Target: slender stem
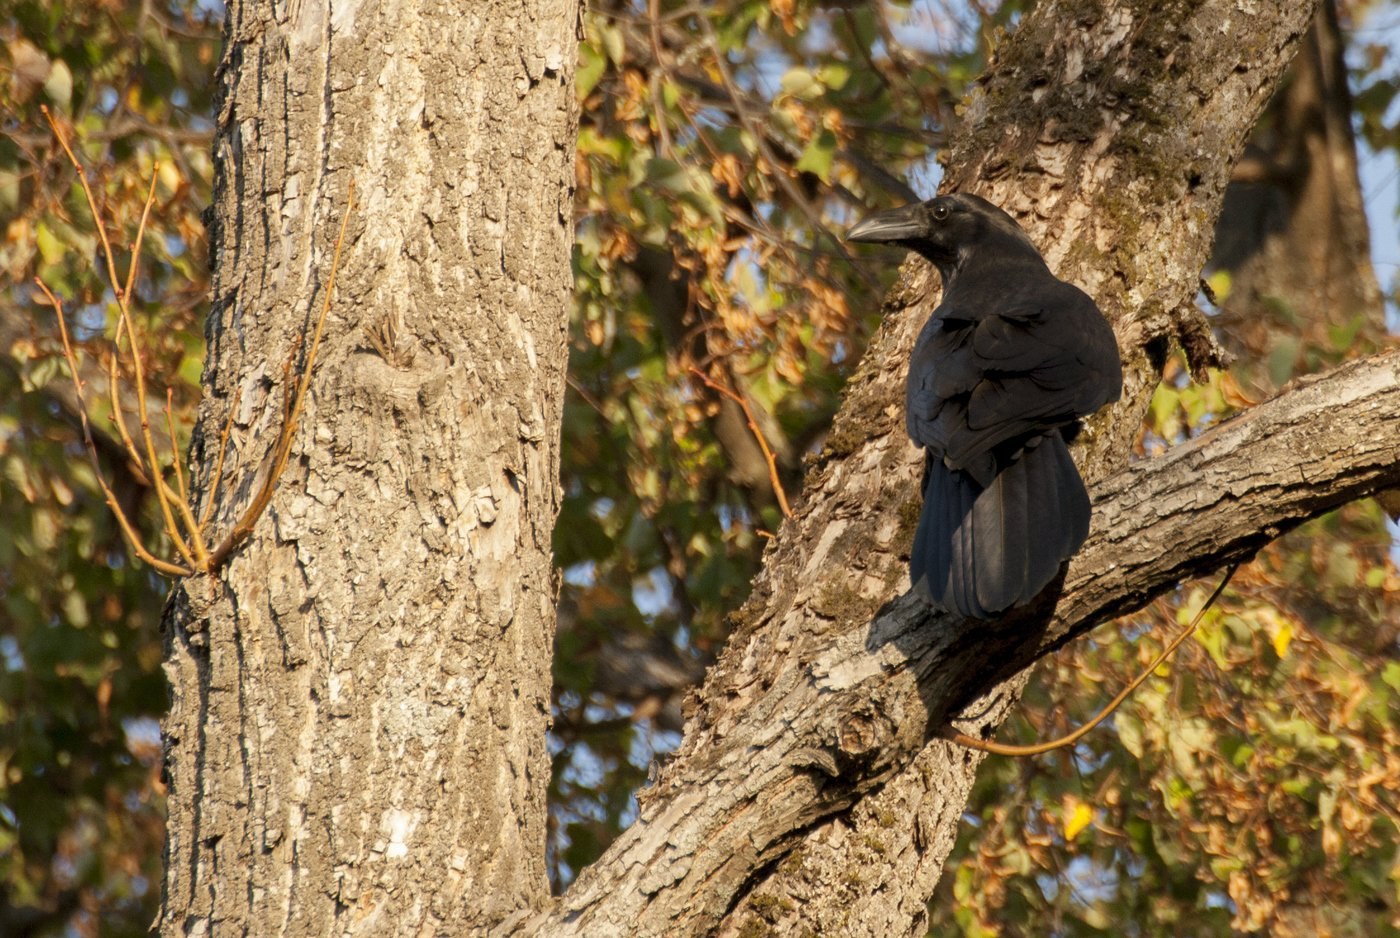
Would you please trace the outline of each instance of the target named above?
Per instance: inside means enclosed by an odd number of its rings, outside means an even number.
[[[182,460],[178,445],[173,416],[173,390],[167,387],[167,402],[166,415],[171,454],[171,462],[175,473],[179,497],[172,499],[190,537],[190,546],[198,561],[199,568],[208,572],[208,551],[204,541],[201,527],[193,513],[184,474],[181,466]]]
[[[55,136],[76,171],[98,233],[110,282],[120,302],[122,298],[122,283],[117,274],[114,257],[96,201],[81,164],[58,123],[45,105],[41,105],[41,109]]]
[[[152,174],[147,197],[145,201],[135,240],[131,247],[131,254],[128,272],[123,293],[129,297],[134,287],[134,282],[139,266],[139,259],[141,247],[155,195],[157,177],[159,170],[159,163],[155,163],[152,168]]]
[[[68,332],[61,302],[41,279],[35,277],[35,282],[55,310],[66,360],[72,375],[79,405],[78,410],[85,444],[97,483],[110,510],[113,514],[128,545],[138,558],[164,574],[175,576],[187,576],[192,574],[193,568],[178,565],[159,558],[147,551],[104,477],[95,442],[92,438],[84,392],[84,386],[80,376],[75,352]]]
[[[153,434],[150,427],[144,371],[141,361],[139,336],[130,310],[128,289],[118,275],[102,216],[83,168],[57,122],[47,108],[43,107],[43,112],[57,139],[76,171],[101,241],[109,281],[116,297],[119,310],[118,337],[125,327],[131,346],[131,359],[136,388],[138,416],[147,467],[167,531],[177,550],[191,567],[203,569],[206,556],[201,546],[198,564],[190,544],[186,543],[176,519],[173,504],[177,497],[163,480]],[[139,244],[143,238],[155,185],[154,174],[135,243]],[[129,280],[133,278],[137,259],[133,257]],[[194,536],[198,545],[197,530]]]
[[[166,423],[172,458],[172,464],[176,477],[178,492],[181,500],[188,503],[188,493],[183,472],[180,463],[178,442],[173,415],[173,389],[167,387]]]
[[[1145,669],[1141,672],[1106,706],[1088,722],[1070,734],[1048,742],[1027,746],[1002,744],[987,740],[979,740],[958,732],[951,735],[952,740],[964,746],[986,752],[1004,755],[1019,756],[1035,755],[1072,745],[1114,712],[1153,672],[1167,660],[1186,639],[1194,633],[1205,614],[1221,594],[1238,568],[1240,563],[1234,562],[1227,570],[1220,582],[1187,627],[1168,644]]]
[[[770,482],[784,518],[792,518],[792,512],[779,476],[775,456],[767,442],[746,399],[731,389],[719,384],[711,379],[697,368],[691,367],[690,372],[697,377],[707,386],[739,405],[746,417],[748,427],[754,436],[766,461],[769,472]]]
[[[127,429],[120,398],[118,372],[119,364],[118,360],[119,350],[115,344],[108,362],[108,387],[111,410],[111,419],[117,429],[118,434],[134,473],[142,484],[151,485],[150,480],[139,452]],[[117,338],[120,340],[120,332]]]
[[[235,389],[221,436],[215,465],[210,484],[206,492],[206,502],[199,518],[198,526],[201,532],[207,528],[221,480],[227,445],[240,397],[241,387]]]

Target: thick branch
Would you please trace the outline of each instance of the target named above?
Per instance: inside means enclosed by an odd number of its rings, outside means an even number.
[[[1159,457],[1127,467],[1093,488],[1094,530],[1084,548],[1072,561],[1052,617],[1040,634],[1028,634],[1027,626],[1042,617],[1031,612],[997,630],[1005,639],[989,638],[982,627],[953,627],[954,635],[966,631],[986,656],[955,666],[984,690],[1101,623],[1138,608],[1184,579],[1208,574],[1230,561],[1245,560],[1278,536],[1306,520],[1400,482],[1400,349],[1343,366],[1329,375],[1309,381]],[[905,614],[897,609],[873,622],[866,643],[885,648],[893,643],[916,659],[923,644],[936,656],[936,644],[923,637],[925,620],[919,613]],[[954,670],[950,662],[939,662],[937,672]],[[927,699],[957,701],[937,692]]]
[[[609,922],[631,921],[642,933],[689,932],[723,914],[743,876],[781,854],[784,842],[824,815],[845,807],[907,765],[972,690],[984,690],[1106,619],[1138,607],[1185,577],[1207,572],[1230,560],[1247,557],[1278,534],[1311,517],[1400,480],[1400,355],[1399,350],[1350,365],[1289,392],[1155,459],[1130,466],[1095,487],[1095,525],[1089,541],[1068,570],[1064,592],[1048,617],[1043,610],[997,627],[931,616],[909,595],[889,604],[870,624],[854,619],[826,648],[750,701],[740,719],[717,735],[710,759],[697,759],[647,797],[642,818],[613,848],[627,874],[604,883],[585,877],[569,895],[548,934],[597,934]],[[666,887],[683,882],[676,894],[688,894],[687,912],[671,905]]]
[[[1159,375],[1161,356],[1181,331],[1180,309],[1194,297],[1229,170],[1311,14],[1310,3],[1242,12],[1231,0],[1197,0],[1146,7],[1081,0],[1043,0],[1020,25],[963,107],[964,122],[952,144],[945,186],[983,194],[1018,216],[1058,274],[1086,288],[1113,320],[1125,360],[1124,400],[1082,434],[1081,468],[1100,498],[1096,528],[1057,607],[993,625],[933,620],[901,593],[918,502],[919,459],[902,431],[902,365],[938,294],[927,264],[911,261],[885,303],[886,320],[851,383],[822,457],[810,469],[803,498],[778,538],[727,648],[692,707],[684,742],[657,784],[642,796],[641,818],[574,886],[544,930],[545,934],[698,934],[736,930],[758,894],[822,847],[836,861],[865,859],[839,841],[848,819],[858,824],[872,806],[918,818],[910,835],[927,876],[892,875],[880,887],[808,893],[795,919],[835,934],[897,934],[913,927],[955,831],[977,756],[926,741],[946,719],[994,683],[1107,615],[1141,602],[1210,558],[1252,551],[1276,530],[1356,494],[1317,470],[1299,483],[1313,501],[1298,504],[1250,482],[1269,456],[1292,457],[1276,440],[1287,419],[1247,445],[1253,456],[1234,477],[1210,465],[1206,477],[1230,498],[1200,501],[1163,482],[1164,503],[1140,500],[1189,450],[1131,469],[1127,457]],[[1016,698],[1014,681],[979,706],[977,727],[994,726]],[[1352,464],[1349,450],[1333,459],[1364,488],[1378,463]],[[884,896],[876,915],[854,910],[861,893]],[[1226,514],[1244,526],[1231,536]],[[1210,437],[1240,432],[1233,423]],[[861,840],[878,832],[856,826]]]

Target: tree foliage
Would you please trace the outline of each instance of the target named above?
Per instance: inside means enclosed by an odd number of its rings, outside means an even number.
[[[937,151],[958,124],[956,104],[1023,4],[727,0],[714,4],[613,0],[590,6],[580,64],[576,287],[557,560],[563,572],[557,647],[551,861],[561,888],[627,824],[649,764],[676,743],[683,697],[721,645],[782,510],[777,490],[797,491],[805,456],[820,447],[845,377],[877,324],[887,266],[865,264],[838,237],[859,212],[933,189]],[[129,560],[86,465],[52,320],[25,286],[37,273],[72,303],[80,339],[114,329],[114,301],[96,274],[97,240],[72,172],[38,119],[43,102],[73,126],[117,244],[130,240],[151,174],[158,183],[138,299],[150,371],[170,387],[182,427],[195,402],[207,281],[199,211],[208,199],[216,13],[200,3],[114,3],[16,3],[3,19],[5,140],[0,143],[0,205],[9,219],[0,259],[10,279],[0,361],[0,592],[0,931],[138,933],[152,917],[161,832],[157,719],[164,705],[158,626],[164,583]],[[934,912],[940,932],[1115,934],[1129,921],[1145,936],[1179,930],[1376,934],[1400,927],[1398,644],[1400,585],[1381,509],[1366,501],[1281,539],[1242,572],[1188,649],[1075,750],[1031,761],[992,760],[984,770]],[[1187,583],[1172,597],[1067,650],[1037,675],[1016,729],[1028,741],[1078,725],[1196,609],[1207,587]],[[1200,386],[1171,364],[1141,439],[1143,454],[1174,444],[1252,403],[1260,362],[1248,359]],[[1270,299],[1267,337],[1252,333],[1243,349],[1288,349],[1267,362],[1276,384],[1386,340],[1374,316],[1303,330],[1317,311]],[[1394,106],[1399,73],[1390,47],[1357,33],[1352,120],[1372,148],[1400,149]],[[111,447],[102,447],[107,474],[152,531],[149,489]]]
[[[0,215],[7,219],[0,260],[9,283],[0,329],[0,590],[0,927],[5,934],[145,934],[158,896],[163,825],[158,721],[165,704],[158,625],[166,583],[130,559],[83,454],[75,397],[65,369],[51,310],[36,304],[31,278],[41,276],[69,302],[70,324],[81,346],[114,328],[115,298],[98,275],[99,240],[76,177],[39,113],[44,104],[76,135],[118,254],[134,235],[151,176],[157,177],[156,201],[133,301],[146,337],[147,370],[163,377],[155,394],[163,404],[167,385],[183,427],[196,398],[207,278],[200,215],[209,191],[210,84],[218,46],[213,11],[198,4],[16,3],[0,19],[6,82],[0,89],[5,135],[0,142]],[[147,481],[119,455],[110,423],[99,419],[97,431],[104,467],[121,502],[151,530]],[[87,379],[105,388],[104,363],[89,356]]]

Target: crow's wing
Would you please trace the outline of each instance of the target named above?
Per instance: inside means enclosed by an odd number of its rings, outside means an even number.
[[[1010,298],[991,290],[953,290],[926,327],[912,357],[908,396],[908,426],[911,437],[952,468],[964,468],[985,485],[995,471],[993,452],[1000,444],[1063,426],[1117,398],[1121,390],[1121,368],[1112,332],[1091,299],[1073,286],[1048,277],[1032,285],[1024,285]]]

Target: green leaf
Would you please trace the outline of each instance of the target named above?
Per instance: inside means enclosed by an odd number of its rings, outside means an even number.
[[[68,624],[79,629],[86,628],[90,622],[90,618],[86,600],[83,594],[75,590],[71,590],[63,596],[61,605]]]
[[[1120,742],[1135,758],[1142,759],[1144,752],[1142,726],[1141,721],[1121,713],[1115,718],[1115,725]]]
[[[1277,385],[1283,385],[1293,376],[1300,346],[1300,339],[1295,336],[1283,336],[1278,340],[1277,344],[1268,355],[1268,369],[1271,380]]]
[[[579,134],[577,144],[579,152],[588,155],[596,155],[605,157],[616,163],[621,163],[628,150],[628,141],[616,136],[602,136],[594,128],[582,128]]]
[[[1152,424],[1158,434],[1169,441],[1179,432],[1179,421],[1177,416],[1180,404],[1180,392],[1170,386],[1163,384],[1157,387],[1151,400],[1150,409]]]
[[[625,58],[625,40],[621,30],[613,26],[600,22],[598,30],[603,47],[608,57],[614,65],[622,65]]]
[[[822,85],[811,71],[802,67],[795,67],[788,70],[780,80],[780,86],[783,91],[798,98],[809,99],[819,96],[823,90]]]
[[[838,91],[845,87],[851,76],[851,69],[846,63],[834,62],[823,66],[817,71],[817,76],[821,83],[831,90]]]
[[[662,102],[667,110],[674,110],[681,99],[682,93],[680,87],[673,79],[669,77],[664,78],[661,85],[662,91]]]
[[[66,255],[67,248],[44,222],[40,221],[36,226],[36,241],[42,258],[45,263],[50,265],[58,263]]]
[[[580,59],[576,74],[577,96],[580,101],[587,98],[606,72],[607,68],[607,59],[592,43],[586,43],[581,44],[579,53]]]
[[[830,182],[831,169],[834,162],[836,143],[835,135],[828,130],[824,130],[807,144],[796,165],[797,170],[812,172],[824,182]]]
[[[1243,864],[1239,859],[1232,857],[1213,857],[1210,862],[1210,868],[1214,876],[1222,882],[1227,881],[1230,874],[1243,868]]]
[[[1205,621],[1195,634],[1194,638],[1210,655],[1215,664],[1223,670],[1229,670],[1230,664],[1226,651],[1225,631],[1218,622]]]
[[[44,93],[57,108],[67,111],[70,106],[73,87],[73,75],[67,64],[62,59],[54,61],[48,76],[43,85]]]
[[[1324,825],[1330,823],[1335,814],[1338,800],[1338,793],[1333,789],[1324,789],[1318,795],[1318,818]]]

